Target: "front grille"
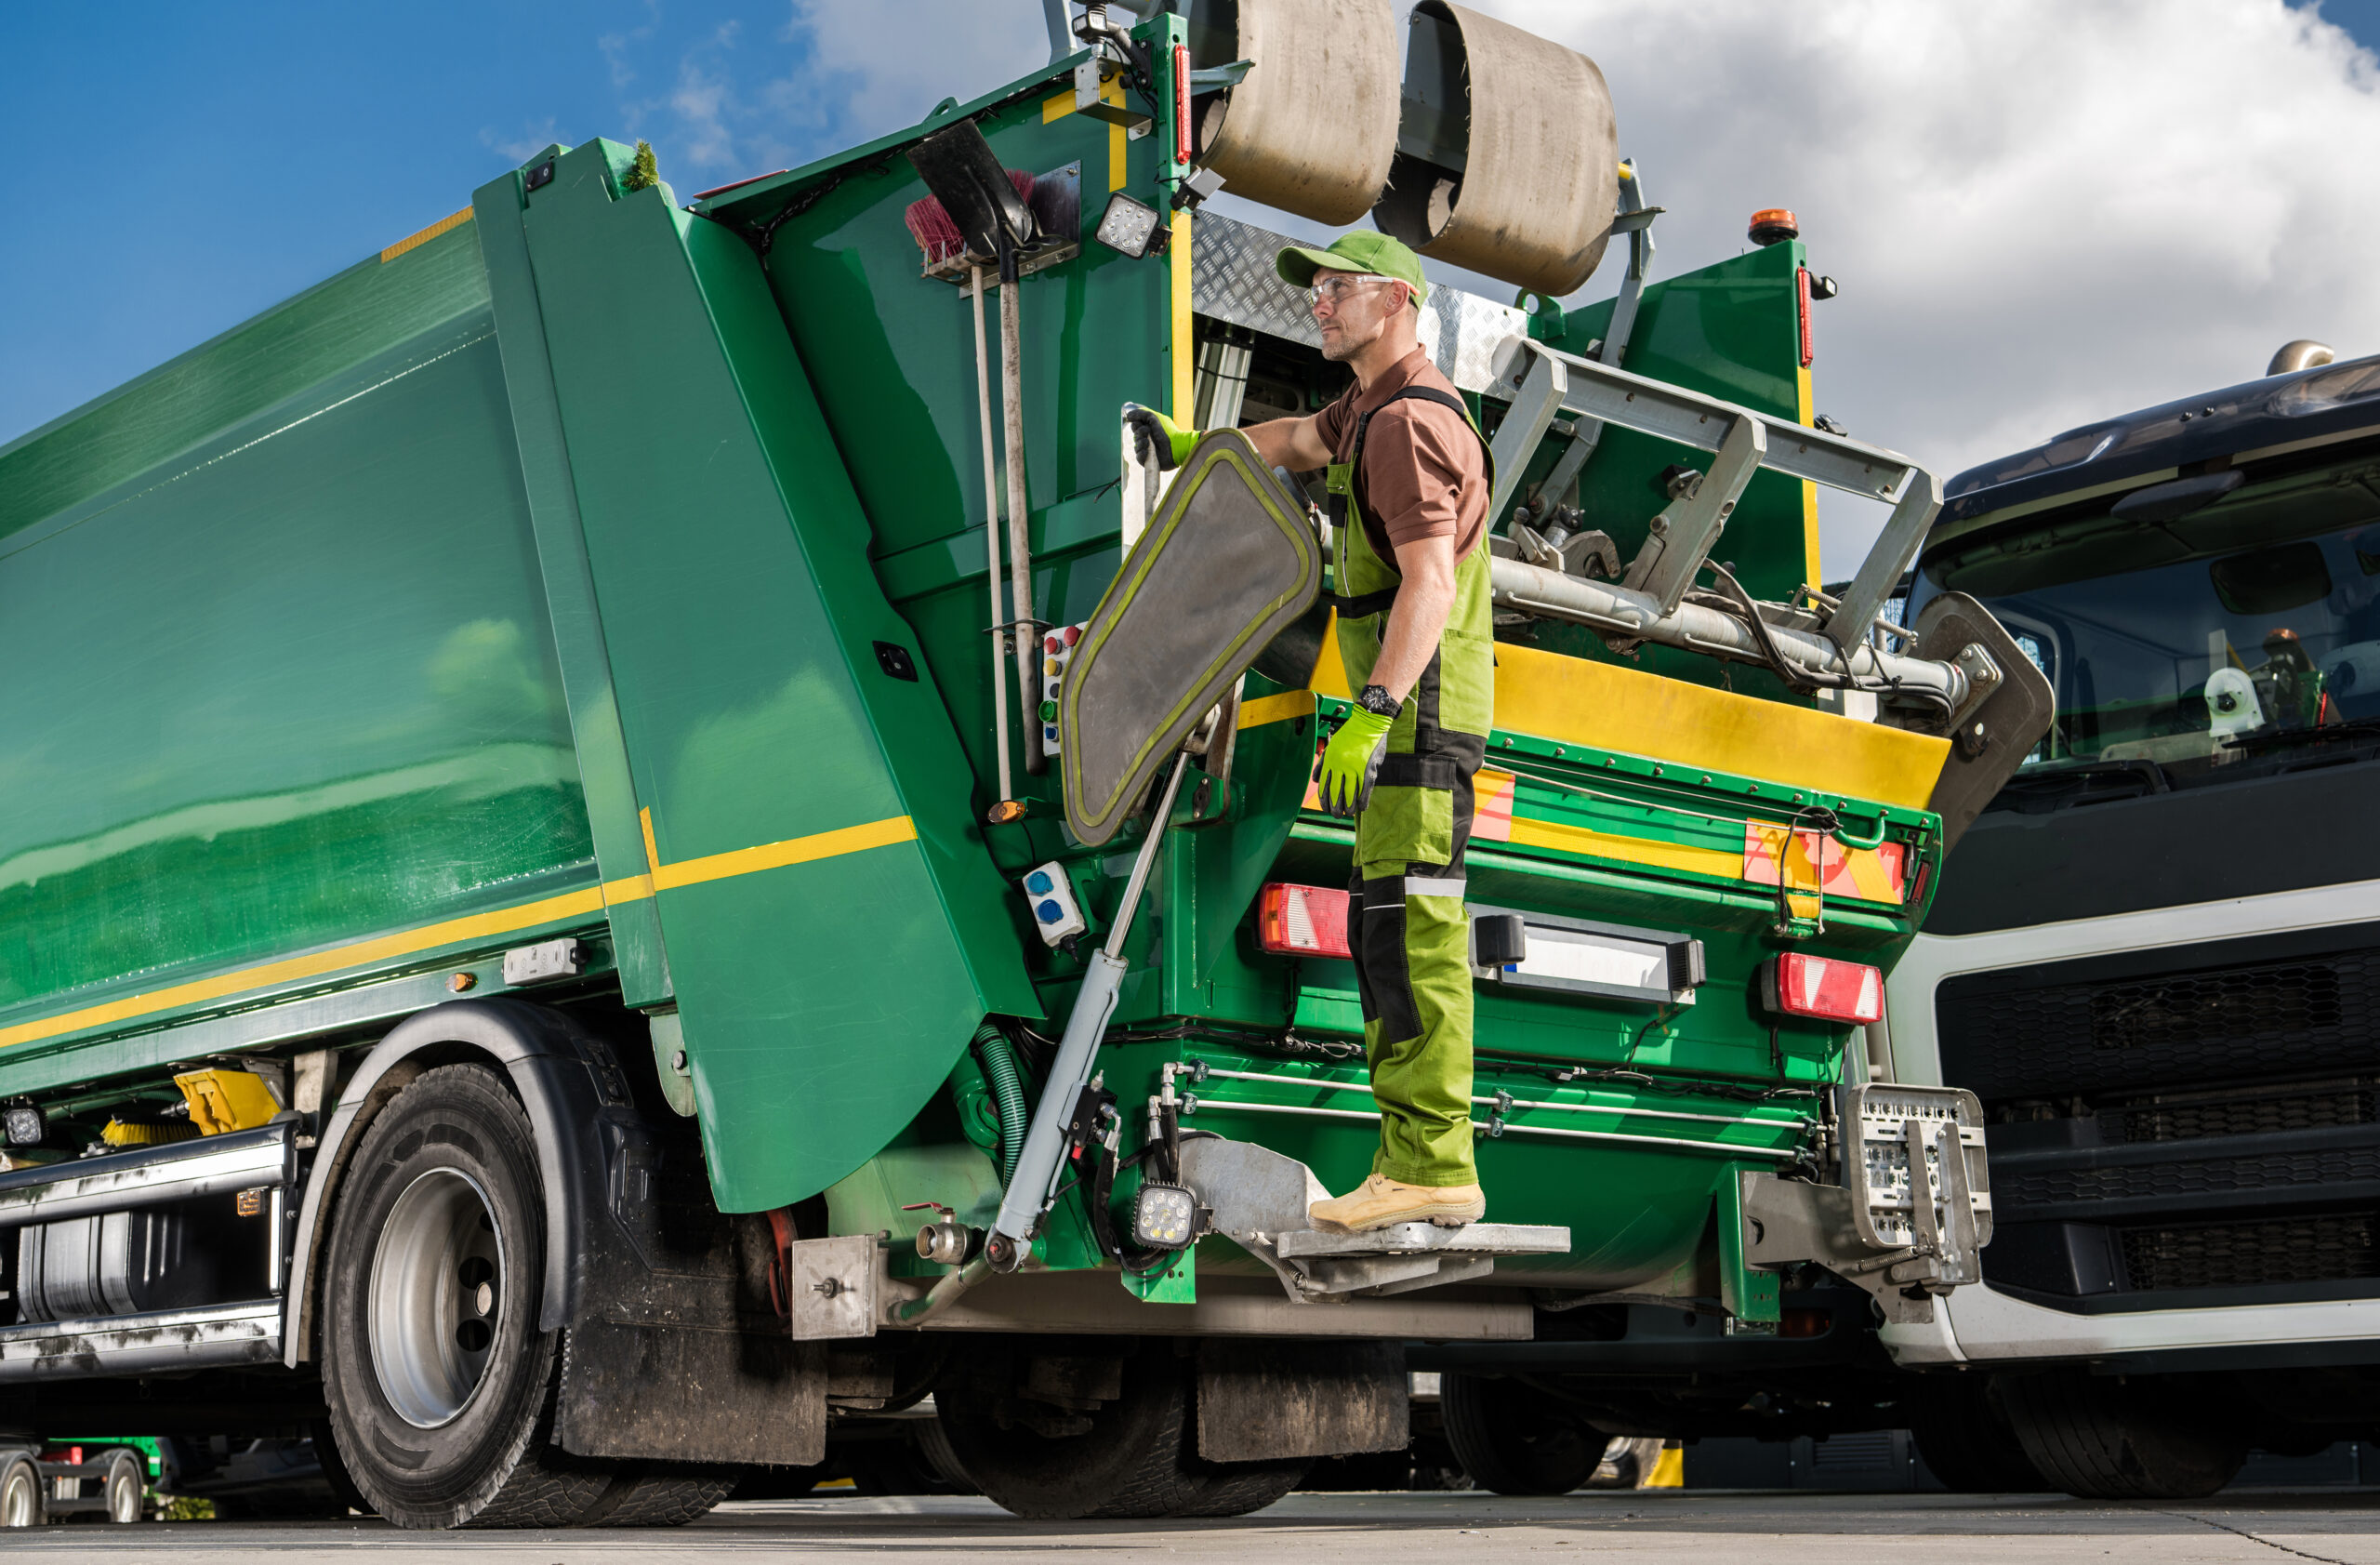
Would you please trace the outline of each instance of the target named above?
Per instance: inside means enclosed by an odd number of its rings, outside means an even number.
[[[2375,1249],[2373,1214],[2361,1213],[2226,1225],[2133,1228],[2120,1233],[2129,1288],[2141,1291],[2250,1286],[2380,1277],[2380,1249]]]
[[[2323,963],[2278,963],[2258,967],[2185,975],[2139,983],[2109,985],[2090,992],[2091,1042],[2096,1049],[2189,1048],[2212,1038],[2247,1043],[2265,1037],[2335,1029],[2341,1021],[2340,981],[2336,968]]]
[[[1937,988],[1937,1024],[1945,1081],[1975,1090],[1990,1105],[2015,1098],[2138,1094],[2143,1089],[2255,1081],[2371,1065],[2380,1054],[2380,945],[2273,960],[2214,964],[2159,974],[2083,975],[2110,966],[2105,960],[1964,975]],[[2167,954],[2177,962],[2188,959],[2186,948]]]
[[[2351,1079],[2268,1091],[2196,1094],[2163,1094],[2097,1106],[2102,1136],[2105,1140],[2130,1143],[2172,1142],[2216,1136],[2292,1132],[2374,1122],[2375,1085],[2370,1079]]]
[[[2285,1194],[2302,1204],[2320,1198],[2327,1188],[2348,1181],[2380,1183],[2380,1145],[2218,1156],[2211,1152],[2154,1161],[2131,1161],[2096,1166],[2036,1166],[2032,1160],[2015,1157],[1991,1164],[1995,1212],[2003,1222],[2056,1219],[2072,1221],[2108,1220],[2112,1214],[2093,1211],[2097,1202],[2162,1200],[2166,1212],[2202,1197],[2218,1197],[2242,1191],[2272,1191],[2276,1205]]]

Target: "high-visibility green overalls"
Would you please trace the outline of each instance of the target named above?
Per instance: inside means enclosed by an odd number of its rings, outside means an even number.
[[[1485,538],[1456,569],[1456,596],[1437,649],[1389,731],[1374,787],[1356,815],[1348,935],[1357,970],[1372,1090],[1382,1115],[1382,1143],[1372,1171],[1402,1183],[1440,1187],[1475,1184],[1470,1100],[1473,1078],[1473,990],[1463,861],[1473,819],[1473,785],[1491,728],[1494,665],[1488,551]],[[1347,462],[1329,465],[1326,474],[1333,528],[1338,644],[1349,690],[1369,683],[1400,574],[1371,547],[1355,494],[1365,431],[1377,408],[1357,418]],[[1387,400],[1435,401],[1470,415],[1460,399],[1435,389],[1410,387]]]

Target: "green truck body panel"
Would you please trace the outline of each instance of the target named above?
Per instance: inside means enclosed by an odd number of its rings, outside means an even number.
[[[0,697],[10,806],[0,821],[0,1018],[79,1007],[231,966],[519,902],[591,876],[585,815],[504,408],[503,378],[483,296],[474,302],[443,258],[424,254],[421,266],[447,279],[439,312],[401,292],[397,307],[435,323],[406,335],[350,332],[359,355],[304,389],[266,402],[240,334],[210,351],[233,361],[218,387],[192,373],[151,418],[180,439],[198,424],[187,404],[217,398],[241,413],[153,465],[0,537],[0,643],[27,677]],[[94,415],[106,418],[148,399],[135,387]],[[92,437],[93,461],[125,443]],[[353,311],[315,312],[344,327]],[[324,293],[363,291],[352,276]],[[468,252],[468,232],[439,244]]]
[[[774,1207],[821,1189],[881,1147],[936,1090],[984,1013],[1033,1007],[1000,883],[985,853],[963,760],[931,684],[888,674],[873,646],[911,642],[867,571],[866,528],[749,247],[725,229],[675,212],[658,187],[619,195],[599,146],[563,155],[523,215],[539,313],[518,329],[542,334],[550,360],[632,783],[665,868],[889,820],[910,823],[895,841],[811,861],[656,887],[660,924],[717,1194],[731,1211]],[[634,860],[603,866],[612,882],[648,871]]]
[[[0,652],[20,670],[0,704],[0,1090],[70,1107],[163,1086],[163,1067],[223,1050],[364,1038],[448,995],[451,974],[496,991],[503,949],[570,933],[626,1008],[676,1018],[717,1201],[731,1212],[783,1207],[824,1192],[835,1231],[914,1230],[920,1200],[985,1214],[998,1185],[968,1038],[987,1014],[1054,1034],[1083,969],[1037,939],[1012,877],[1057,858],[1104,928],[1145,827],[1086,852],[1062,830],[1054,774],[1015,781],[1027,818],[993,828],[992,698],[982,461],[969,299],[921,270],[903,213],[924,193],[900,150],[925,127],[682,210],[664,187],[627,189],[624,148],[557,149],[477,192],[469,222],[364,265],[0,453]],[[1789,948],[1890,966],[1930,895],[1939,828],[1921,808],[1805,791],[1888,835],[1907,899],[1829,900],[1823,923],[1780,936],[1778,891],[1741,873],[1748,819],[1770,819],[1787,784],[1660,765],[1665,750],[1499,729],[1488,763],[1516,776],[1505,812],[1530,829],[1474,842],[1474,901],[1697,935],[1711,974],[1695,1004],[1663,1007],[1485,986],[1478,1005],[1481,1168],[1497,1220],[1569,1226],[1572,1253],[1503,1264],[1530,1284],[1715,1293],[1750,1319],[1776,1318],[1776,1279],[1741,1266],[1734,1176],[1806,1156],[1819,1094],[1842,1074],[1846,1029],[1770,1017],[1754,994],[1757,965]],[[1210,1081],[1190,1122],[1288,1151],[1342,1189],[1369,1166],[1369,1121],[1262,1113],[1262,1107],[1365,1108],[1353,969],[1261,951],[1250,909],[1264,881],[1344,885],[1351,833],[1302,805],[1317,725],[1336,710],[1250,675],[1245,697],[1276,712],[1241,729],[1231,783],[1190,776],[1133,940],[1118,1026],[1100,1062],[1131,1124],[1168,1063],[1290,1080]],[[1081,179],[1080,250],[1020,286],[1036,614],[1051,624],[1087,617],[1120,559],[1119,405],[1172,405],[1192,343],[1182,256],[1129,260],[1089,238],[1111,186],[1163,208],[1170,116],[1143,139],[1066,111],[1061,68],[971,105],[1004,164]],[[1756,252],[1650,289],[1627,365],[1791,418],[1801,405],[1792,245]],[[1762,473],[1718,549],[1756,593],[1781,597],[1808,574],[1802,486]],[[1588,469],[1580,499],[1628,553],[1662,501],[1655,475],[1686,454],[1615,430]],[[1514,633],[1536,649],[1764,696],[1805,717],[1768,677],[1654,648],[1622,660],[1585,632],[1543,624]],[[1078,1193],[1039,1238],[1048,1266],[1101,1264]],[[1568,315],[1557,341],[1575,350],[1600,331],[1608,305]],[[1262,1270],[1224,1240],[1207,1241],[1199,1271]]]
[[[1804,405],[1797,273],[1806,265],[1804,245],[1791,239],[1646,287],[1622,363],[1629,371],[1700,391],[1779,418],[1805,422],[1812,411]],[[1765,469],[1753,475],[1710,557],[1730,565],[1754,598],[1785,602],[1800,584],[1818,585],[1815,510],[1801,483]],[[1706,456],[1639,431],[1606,430],[1596,456],[1581,475],[1576,502],[1612,537],[1623,562],[1638,551],[1663,500],[1657,475],[1674,462],[1700,468]],[[1632,665],[1665,676],[1784,698],[1784,688],[1765,670],[1723,664],[1677,649],[1648,643],[1628,660]],[[1603,301],[1563,315],[1559,330],[1547,330],[1540,316],[1534,335],[1558,349],[1583,355],[1607,330],[1614,304]],[[1593,632],[1575,626],[1543,625],[1536,644],[1591,660],[1620,660]]]

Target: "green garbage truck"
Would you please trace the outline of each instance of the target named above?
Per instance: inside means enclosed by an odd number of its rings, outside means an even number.
[[[1974,1277],[1990,1216],[1973,1096],[1844,1071],[1953,841],[2047,720],[2037,672],[1974,601],[1948,593],[1907,630],[1879,619],[1940,497],[1924,467],[1815,424],[1808,405],[1810,276],[1781,213],[1762,247],[1648,291],[1651,212],[1585,57],[1439,0],[1243,0],[1139,17],[1091,5],[1049,68],[845,153],[681,202],[641,154],[604,140],[538,153],[449,217],[0,452],[0,1425],[312,1441],[325,1469],[404,1526],[664,1525],[702,1514],[752,1468],[815,1466],[843,1431],[932,1405],[937,1448],[1002,1505],[1038,1516],[1234,1514],[1275,1499],[1316,1459],[1404,1445],[1407,1341],[1523,1343],[1582,1304],[1662,1301],[1752,1339],[1775,1332],[1783,1294],[1831,1270],[1911,1322]],[[1219,186],[1313,226],[1374,218],[1428,256],[1515,285],[1519,304],[1435,288],[1421,334],[1492,444],[1496,696],[1468,864],[1483,1222],[1320,1233],[1305,1206],[1360,1179],[1378,1136],[1344,914],[1353,831],[1308,795],[1317,746],[1347,709],[1312,476],[1266,470],[1238,426],[1317,409],[1347,383],[1270,258],[1284,237],[1201,208]],[[1842,594],[1814,590],[1817,485],[1885,509],[1878,548]],[[1209,432],[1170,475],[1144,466],[1123,421],[1137,404]],[[1614,299],[1565,311],[1616,234],[1628,262]]]

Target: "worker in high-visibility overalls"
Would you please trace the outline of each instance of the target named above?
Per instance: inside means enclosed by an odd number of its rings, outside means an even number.
[[[1355,385],[1319,414],[1245,429],[1265,461],[1294,471],[1325,469],[1333,528],[1337,646],[1355,705],[1326,747],[1316,776],[1322,806],[1356,823],[1348,938],[1358,974],[1373,1093],[1382,1118],[1371,1175],[1355,1191],[1312,1207],[1317,1227],[1355,1232],[1416,1220],[1459,1225],[1485,1214],[1473,1153],[1473,991],[1463,859],[1473,820],[1473,784],[1491,727],[1494,658],[1486,524],[1491,475],[1487,449],[1457,391],[1418,344],[1418,317],[1427,285],[1411,250],[1376,232],[1355,232],[1325,249],[1285,248],[1276,260],[1282,278],[1308,290],[1325,356],[1353,368]],[[1169,465],[1184,458],[1196,438],[1150,411],[1134,411],[1143,446]]]

